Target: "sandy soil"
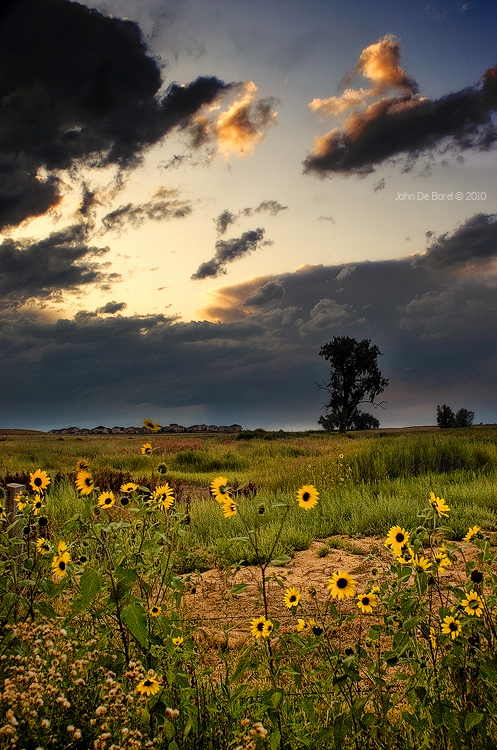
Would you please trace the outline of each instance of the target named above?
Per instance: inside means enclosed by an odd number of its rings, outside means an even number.
[[[268,567],[266,573],[268,580],[270,617],[280,620],[282,630],[295,630],[297,617],[320,620],[319,610],[328,595],[327,584],[333,573],[342,570],[347,572],[356,580],[356,593],[364,592],[374,577],[379,581],[386,575],[393,557],[384,546],[384,538],[367,538],[350,540],[346,537],[333,537],[329,542],[343,545],[345,549],[331,548],[325,556],[318,556],[318,551],[326,545],[326,540],[314,542],[308,550],[297,552],[293,560],[282,567]],[[236,650],[245,642],[250,631],[251,619],[264,614],[263,600],[259,593],[260,571],[254,565],[229,571],[213,570],[192,577],[190,584],[191,590],[184,599],[188,615],[195,623],[203,646],[216,651],[220,646]],[[474,545],[462,542],[453,544],[457,549],[454,564],[440,575],[447,584],[462,584],[466,581],[465,562],[470,559],[474,559],[478,551]],[[301,593],[302,608],[295,617],[285,606],[283,600],[284,592],[287,587],[296,587]],[[358,636],[349,627],[337,634],[344,646]],[[338,603],[340,611],[352,611],[356,606],[356,597]],[[246,583],[248,589],[236,596],[231,593],[232,585]],[[356,618],[353,624],[357,627],[364,618]],[[373,569],[378,572],[373,576]]]

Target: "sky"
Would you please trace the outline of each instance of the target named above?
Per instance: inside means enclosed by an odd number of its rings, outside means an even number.
[[[10,0],[0,13],[0,427],[43,429],[141,424],[146,417],[161,424],[227,424],[289,430],[316,429],[325,404],[329,367],[318,351],[336,335],[370,340],[383,352],[378,363],[389,383],[380,406],[362,405],[386,427],[435,424],[437,404],[475,411],[475,423],[497,423],[497,10],[494,2],[361,0],[96,0]]]

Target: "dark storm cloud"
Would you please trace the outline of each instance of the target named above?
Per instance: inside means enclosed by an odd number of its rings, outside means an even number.
[[[281,298],[285,292],[283,285],[278,281],[271,281],[256,289],[255,292],[248,297],[243,302],[243,306],[260,306]]]
[[[16,420],[23,408],[34,423],[44,413],[49,426],[65,426],[75,422],[74,414],[95,414],[94,423],[107,423],[106,414],[141,414],[142,404],[167,414],[167,409],[198,408],[205,417],[182,421],[238,422],[246,426],[279,426],[291,423],[315,424],[323,411],[322,398],[313,385],[326,379],[326,366],[318,355],[319,348],[337,334],[370,339],[384,352],[380,365],[391,384],[386,392],[387,410],[379,415],[382,425],[396,419],[412,425],[422,411],[424,423],[434,423],[436,403],[463,405],[476,412],[476,420],[495,420],[495,383],[497,376],[497,309],[495,264],[475,262],[430,264],[429,252],[394,260],[327,266],[305,266],[292,273],[256,277],[211,291],[210,321],[186,323],[166,315],[124,316],[117,302],[51,325],[31,315],[2,312],[0,323],[0,409],[6,419]],[[464,226],[492,226],[495,219],[476,217]],[[445,235],[446,250],[452,245],[460,230]],[[443,238],[437,238],[437,253],[442,253]]]
[[[484,262],[497,257],[497,214],[489,214],[479,213],[470,218],[451,234],[447,233],[441,235],[432,242],[425,255],[420,257],[420,262],[427,262],[430,266],[438,268],[449,266],[464,265],[470,262]]]
[[[379,164],[394,157],[402,156],[405,160],[405,169],[409,169],[421,155],[439,152],[468,150],[485,151],[494,146],[497,139],[497,125],[494,116],[497,110],[497,65],[485,72],[479,85],[449,94],[437,100],[428,100],[409,94],[381,99],[361,111],[353,111],[342,129],[335,128],[317,141],[315,150],[304,162],[304,171],[324,177],[336,173],[344,175],[352,174],[363,175],[373,172]]]
[[[202,105],[212,101],[228,87],[216,78],[200,78],[185,86],[172,83],[162,97],[159,92],[162,85],[161,72],[155,60],[148,56],[137,25],[131,21],[106,17],[77,3],[66,0],[19,0],[7,6],[0,27],[0,114],[2,125],[0,136],[0,227],[17,224],[26,218],[42,214],[59,200],[59,177],[49,172],[84,165],[99,167],[114,165],[121,170],[136,167],[145,149],[158,142],[174,127],[187,121]]]
[[[192,205],[187,201],[178,199],[176,190],[161,188],[150,201],[142,204],[135,204],[129,203],[119,207],[105,215],[101,220],[105,231],[123,231],[127,225],[136,228],[142,225],[146,220],[161,221],[176,218],[184,218],[192,212]]]
[[[109,249],[89,246],[87,242],[86,230],[80,224],[51,234],[46,238],[36,242],[26,240],[18,241],[7,239],[0,246],[0,295],[6,303],[16,304],[31,298],[45,299],[67,291],[76,291],[83,285],[107,282],[117,279],[117,275],[107,273],[107,263],[102,263],[98,260]]]
[[[226,273],[226,264],[233,262],[239,258],[257,249],[263,244],[270,244],[269,240],[263,243],[264,229],[258,228],[243,233],[239,238],[234,238],[230,240],[218,240],[215,245],[216,249],[215,256],[208,261],[201,264],[195,273],[190,277],[195,280],[218,276]]]

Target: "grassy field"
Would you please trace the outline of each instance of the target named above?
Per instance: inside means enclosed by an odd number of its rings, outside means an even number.
[[[99,437],[95,436],[8,435],[0,444],[0,482],[17,481],[29,485],[29,473],[41,468],[53,478],[47,495],[47,506],[56,534],[70,518],[82,510],[84,503],[74,487],[76,461],[84,457],[99,489],[117,491],[128,480],[150,487],[167,482],[174,488],[179,506],[188,509],[191,522],[184,544],[183,569],[204,569],[217,563],[230,564],[242,558],[252,563],[254,554],[247,544],[230,542],[234,530],[242,534],[237,519],[228,528],[208,492],[209,483],[218,475],[226,476],[229,484],[240,491],[237,501],[252,521],[262,505],[265,513],[258,520],[270,539],[276,522],[272,504],[293,499],[299,486],[313,484],[320,493],[319,511],[303,525],[296,508],[287,515],[277,551],[288,554],[308,547],[312,540],[343,533],[352,537],[385,535],[390,527],[401,523],[412,529],[417,523],[417,514],[424,506],[431,490],[450,504],[452,539],[461,539],[473,523],[490,530],[496,526],[497,428],[462,430],[352,434],[302,433],[245,433],[237,435]],[[140,451],[144,441],[152,443],[152,455],[142,455]]]
[[[486,750],[497,746],[497,585],[495,541],[497,502],[497,427],[449,431],[422,430],[352,434],[247,432],[240,435],[80,437],[6,433],[0,441],[0,488],[17,481],[28,489],[16,504],[16,519],[0,520],[0,750],[140,750],[304,750],[324,747],[333,750]],[[289,582],[291,556],[321,539],[308,553],[311,574],[322,561],[326,568],[312,586],[305,573]],[[76,472],[84,461],[88,486]],[[217,477],[214,497],[208,489]]]

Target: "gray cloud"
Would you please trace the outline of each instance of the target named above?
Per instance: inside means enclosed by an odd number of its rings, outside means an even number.
[[[106,17],[77,3],[63,0],[18,0],[4,8],[0,32],[0,68],[2,72],[0,114],[2,125],[0,140],[0,227],[17,224],[29,217],[40,215],[60,201],[59,176],[52,172],[78,166],[104,167],[112,164],[121,170],[136,167],[146,149],[159,141],[174,127],[187,121],[204,104],[211,102],[229,87],[216,78],[200,78],[185,86],[172,83],[162,97],[159,93],[162,85],[161,72],[155,60],[149,57],[138,26],[131,21]]]
[[[494,115],[497,110],[497,65],[484,73],[479,84],[434,100],[423,99],[414,93],[382,98],[361,111],[353,111],[342,129],[334,129],[320,139],[318,147],[304,160],[304,172],[315,174],[322,177],[334,174],[348,175],[352,174],[363,175],[373,172],[382,162],[400,156],[404,157],[404,170],[409,170],[420,156],[437,152],[473,150],[485,151],[493,147],[497,139],[497,128]]]
[[[0,295],[5,303],[17,304],[32,298],[43,299],[60,296],[61,292],[78,290],[83,285],[108,282],[118,279],[117,274],[110,274],[107,270],[108,263],[102,263],[99,259],[108,252],[108,248],[101,248],[88,245],[86,229],[79,224],[51,234],[42,240],[36,241],[6,239],[0,246]]]
[[[50,324],[31,315],[4,311],[0,316],[0,408],[4,418],[19,426],[21,414],[26,425],[66,426],[81,421],[81,415],[95,423],[139,423],[143,413],[154,414],[163,421],[182,421],[177,414],[195,412],[195,418],[185,417],[184,422],[226,423],[235,421],[247,426],[315,425],[322,409],[322,397],[313,385],[326,379],[327,370],[318,355],[319,348],[336,334],[372,339],[384,353],[380,366],[391,384],[386,392],[387,410],[380,415],[381,423],[434,423],[436,403],[454,403],[476,411],[476,421],[497,421],[494,384],[497,377],[497,309],[494,266],[468,261],[462,273],[461,264],[420,262],[421,255],[394,260],[356,263],[352,266],[307,266],[290,273],[262,276],[213,290],[209,315],[214,322],[185,322],[164,315],[126,316],[116,309],[121,303],[111,303],[95,312],[79,313],[75,318]],[[446,235],[447,247],[458,231]]]
[[[446,233],[433,240],[425,255],[420,257],[420,262],[427,262],[434,267],[440,267],[456,265],[464,265],[469,262],[484,262],[494,258],[497,254],[497,214],[489,214],[479,213],[470,218],[451,234]]]
[[[102,218],[104,232],[111,231],[122,232],[127,225],[136,228],[142,225],[146,220],[161,221],[177,218],[184,218],[192,212],[191,202],[177,199],[177,191],[161,188],[150,201],[142,204],[135,204],[129,203],[111,211]]]
[[[247,207],[235,213],[225,209],[214,221],[216,225],[217,233],[224,234],[230,226],[237,222],[240,217],[252,217],[256,213],[261,213],[265,212],[275,216],[282,211],[286,210],[289,206],[283,206],[277,200],[270,199],[262,201],[255,209]]]
[[[270,281],[256,289],[254,293],[247,297],[243,302],[243,306],[260,306],[272,301],[280,299],[285,294],[285,290],[282,284],[278,281]]]
[[[96,312],[100,314],[114,314],[118,312],[121,312],[127,308],[127,304],[124,302],[109,301],[104,307],[98,308]]]
[[[208,261],[201,264],[195,273],[190,277],[195,280],[218,276],[226,273],[226,264],[233,262],[239,258],[257,249],[263,244],[270,244],[269,240],[263,243],[264,229],[258,228],[255,230],[244,232],[240,237],[229,240],[218,240],[215,245],[216,249],[216,253],[214,257]]]

